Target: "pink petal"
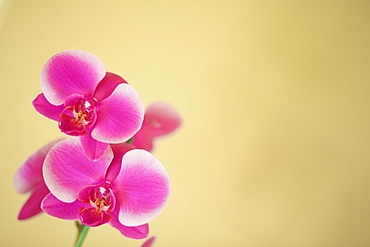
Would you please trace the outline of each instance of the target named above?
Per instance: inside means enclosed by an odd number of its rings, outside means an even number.
[[[150,105],[146,111],[144,118],[143,124],[140,130],[135,134],[134,139],[132,144],[138,148],[147,150],[148,151],[152,151],[153,147],[154,138],[157,137],[168,134],[178,128],[181,124],[181,118],[177,111],[171,106],[163,102],[157,102]]]
[[[144,110],[139,96],[132,86],[125,84],[120,84],[108,98],[98,103],[99,111],[95,127],[92,131],[92,137],[98,141],[110,143],[117,143],[124,142],[131,138],[140,128],[142,124],[144,114]]]
[[[31,191],[39,187],[44,184],[42,172],[42,168],[44,160],[51,147],[52,147],[63,139],[57,139],[40,148],[40,149],[28,157],[22,164],[18,169],[15,174],[13,180],[14,187],[17,192],[23,194]]]
[[[131,227],[121,224],[119,220],[118,219],[118,210],[114,210],[110,215],[112,216],[112,220],[108,223],[113,227],[120,231],[122,235],[129,238],[136,239],[142,239],[148,237],[149,231],[149,225],[147,224]]]
[[[99,159],[103,156],[107,149],[109,145],[110,144],[106,143],[100,142],[92,138],[90,134],[85,134],[87,135],[80,136],[80,141],[85,153],[90,160],[95,161]]]
[[[73,202],[77,197],[79,191],[85,186],[101,184],[104,182],[104,176],[107,168],[113,157],[112,149],[108,148],[100,160],[92,161],[86,156],[78,138],[70,138],[56,144],[53,148],[51,148],[45,160],[43,168],[43,173],[46,184],[52,193],[60,200],[64,202]]]
[[[87,97],[92,97],[94,91],[98,83],[102,80],[105,75],[105,69],[103,64],[97,56],[88,52],[75,50],[71,51],[66,51],[58,53],[49,59],[42,69],[40,78],[42,91],[49,102],[54,105],[61,105],[71,94],[81,94]]]
[[[41,202],[50,191],[49,190],[44,183],[37,188],[36,187],[29,198],[23,206],[19,214],[18,219],[20,220],[24,220],[32,217],[38,215],[36,214],[42,213],[41,206]]]
[[[99,101],[101,101],[110,96],[118,85],[122,83],[127,83],[123,78],[118,75],[115,74],[110,72],[106,72],[106,74],[104,78],[100,81],[95,90],[94,95],[93,97]]]
[[[32,103],[34,107],[40,114],[44,115],[44,116],[56,121],[59,121],[60,115],[63,110],[64,110],[64,106],[62,105],[57,106],[55,105],[50,104],[45,97],[44,94],[41,93],[34,99]]]
[[[53,194],[49,193],[42,202],[41,207],[44,212],[54,217],[67,220],[79,220],[80,217],[79,208],[83,208],[87,206],[89,206],[88,205],[77,200],[73,202],[69,203],[63,202],[57,199]]]
[[[119,217],[119,221],[126,226],[135,226],[147,223],[158,215],[166,205],[169,194],[169,178],[162,164],[148,152],[144,150],[135,149],[127,152],[122,159],[122,167],[119,174],[116,179],[112,184],[112,188],[117,197],[117,201],[121,202]]]
[[[154,136],[159,136],[167,134],[173,131],[181,125],[181,118],[178,112],[170,105],[166,103],[162,102],[155,102],[148,107],[145,113],[145,122],[149,125],[152,132]]]
[[[137,239],[142,239],[147,237],[149,232],[149,228],[148,224],[146,224],[138,226],[130,227],[122,225],[118,220],[116,220],[112,219],[109,223],[110,225],[120,231],[122,235],[123,235],[128,238]]]
[[[153,148],[153,142],[154,137],[152,132],[145,122],[145,116],[144,118],[144,122],[141,129],[134,135],[132,144],[139,149],[144,149],[150,152]]]
[[[116,178],[120,171],[122,164],[122,158],[124,154],[131,150],[136,149],[136,147],[130,144],[125,143],[122,143],[118,144],[112,144],[110,145],[112,149],[114,156],[114,157],[107,171],[105,180],[110,182],[112,183]]]
[[[153,236],[149,238],[140,246],[143,247],[151,247],[154,243],[156,238],[157,237]]]

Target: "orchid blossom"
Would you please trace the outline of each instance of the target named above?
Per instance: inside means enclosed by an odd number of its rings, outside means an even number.
[[[135,135],[132,143],[135,147],[147,150],[148,151],[152,151],[153,147],[154,139],[161,136],[166,135],[178,128],[181,124],[181,118],[177,111],[173,107],[166,103],[162,102],[155,102],[150,105],[146,110],[142,127]]]
[[[97,160],[105,153],[109,143],[120,143],[129,140],[140,128],[142,124],[144,114],[144,110],[140,98],[134,88],[119,76],[106,71],[103,64],[100,59],[93,54],[83,51],[72,50],[59,53],[50,58],[42,69],[40,78],[42,91],[33,101],[33,105],[38,112],[45,116],[58,122],[60,130],[68,135],[75,136],[79,136],[81,143],[86,154],[91,160]]]
[[[25,193],[29,193],[31,194],[29,198],[23,206],[18,216],[18,220],[23,220],[28,219],[37,215],[42,212],[40,205],[45,196],[50,192],[45,183],[43,177],[42,172],[42,168],[44,160],[50,148],[60,141],[62,139],[58,139],[44,146],[27,158],[23,163],[18,169],[15,174],[13,180],[14,187],[17,192],[21,194]]]
[[[148,237],[148,222],[157,216],[163,209],[167,202],[169,194],[169,178],[162,164],[148,152],[125,143],[112,145],[108,147],[100,159],[96,161],[88,159],[78,138],[70,138],[56,144],[49,152],[44,162],[43,171],[45,182],[51,193],[46,196],[42,203],[42,209],[48,214],[55,217],[68,220],[80,220],[82,224],[93,227],[108,223],[113,227],[117,229],[126,237],[138,239]]]

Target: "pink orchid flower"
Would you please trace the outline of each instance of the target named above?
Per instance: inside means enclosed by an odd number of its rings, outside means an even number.
[[[166,103],[162,102],[155,102],[150,105],[146,110],[142,127],[134,136],[133,143],[132,143],[135,147],[147,150],[148,151],[152,151],[153,147],[153,143],[155,138],[166,135],[178,128],[181,124],[181,118],[179,114],[173,107]]]
[[[29,193],[31,194],[29,198],[23,206],[19,214],[18,219],[21,220],[25,220],[37,215],[42,212],[41,207],[41,203],[45,196],[50,192],[45,183],[43,177],[42,172],[42,168],[44,160],[50,148],[60,141],[62,139],[58,139],[44,146],[37,151],[28,158],[26,160],[17,170],[13,179],[13,183],[16,191],[21,194],[25,193]]]
[[[142,124],[144,114],[144,110],[140,98],[134,88],[119,76],[112,73],[106,72],[103,64],[100,59],[93,54],[83,51],[72,50],[59,53],[50,58],[42,69],[40,77],[42,92],[33,102],[35,109],[44,116],[59,122],[59,127],[61,131],[69,135],[75,136],[79,136],[82,145],[87,156],[92,160],[97,160],[103,155],[108,146],[108,143],[119,143],[124,142],[131,138],[140,128]]]
[[[85,225],[93,227],[108,223],[113,227],[117,229],[126,237],[140,239],[148,236],[148,222],[157,216],[163,209],[167,202],[169,194],[169,178],[162,164],[147,151],[138,149],[128,143],[110,145],[99,160],[93,161],[87,158],[80,143],[77,138],[70,138],[57,144],[51,148],[44,162],[43,173],[46,184],[51,193],[46,196],[41,205],[44,212],[55,217],[68,220],[79,220]]]

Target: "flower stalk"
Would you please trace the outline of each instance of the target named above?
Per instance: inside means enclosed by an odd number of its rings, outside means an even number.
[[[81,247],[85,239],[90,228],[90,227],[80,223],[81,222],[76,221],[76,225],[78,230],[78,234],[75,243],[75,247]]]

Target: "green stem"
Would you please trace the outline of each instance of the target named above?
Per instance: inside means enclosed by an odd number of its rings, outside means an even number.
[[[82,224],[78,222],[76,222],[77,230],[78,228],[78,233],[75,244],[75,247],[81,247],[85,239],[89,229],[90,229],[90,227]]]

